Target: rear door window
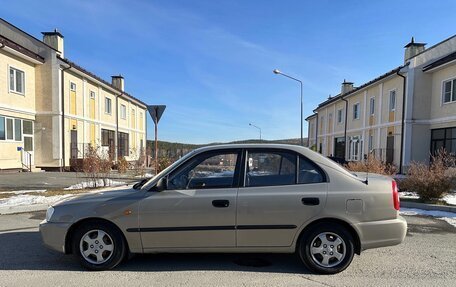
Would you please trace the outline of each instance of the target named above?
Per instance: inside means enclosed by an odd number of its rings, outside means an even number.
[[[285,185],[296,184],[296,163],[297,157],[295,153],[284,151],[277,151],[273,150],[269,151],[258,151],[252,150],[248,152],[246,168],[246,176],[245,183],[246,187],[271,186]]]
[[[316,183],[325,182],[325,175],[321,169],[314,163],[302,156],[299,156],[299,164],[298,183],[301,184],[305,184]]]

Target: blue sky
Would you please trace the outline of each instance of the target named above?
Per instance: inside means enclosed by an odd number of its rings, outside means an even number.
[[[456,33],[455,1],[323,1],[246,1],[197,1],[141,1],[137,0],[123,1],[24,1],[4,1],[0,7],[1,17],[40,39],[42,32],[57,28],[65,37],[65,57],[108,80],[112,75],[121,73],[125,78],[126,91],[150,104],[166,104],[167,108],[159,125],[159,138],[163,140],[193,143],[221,142],[259,137],[258,131],[249,126],[249,122],[261,127],[264,139],[298,138],[300,134],[299,84],[271,72],[275,67],[304,81],[304,117],[310,114],[319,102],[339,92],[341,82],[346,79],[359,85],[402,64],[403,60],[403,47],[413,35],[417,41],[432,45]],[[148,137],[153,138],[153,122],[148,119]],[[305,123],[304,135],[308,135]]]

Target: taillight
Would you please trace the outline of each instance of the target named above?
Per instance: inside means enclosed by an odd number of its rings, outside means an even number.
[[[392,183],[392,188],[393,200],[394,208],[397,210],[401,209],[400,208],[400,203],[398,189],[397,184],[395,180],[393,180]]]

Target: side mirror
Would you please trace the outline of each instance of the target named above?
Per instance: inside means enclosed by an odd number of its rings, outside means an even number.
[[[159,179],[155,186],[152,190],[154,191],[161,192],[167,189],[168,183],[168,177],[163,177]]]

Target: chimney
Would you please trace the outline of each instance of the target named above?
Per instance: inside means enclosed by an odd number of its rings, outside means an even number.
[[[64,36],[56,29],[55,28],[53,32],[42,32],[43,36],[43,42],[55,49],[57,50],[60,57],[64,58]]]
[[[411,42],[404,46],[405,50],[404,61],[405,62],[411,58],[415,56],[425,50],[425,47],[426,43],[415,43],[414,38],[413,36],[411,39]]]
[[[114,76],[112,76],[112,85],[123,92],[124,92],[124,80],[123,76],[119,74],[120,75]]]
[[[345,94],[346,93],[353,90],[354,89],[353,82],[347,82],[344,78],[344,81],[341,86],[341,94]]]

